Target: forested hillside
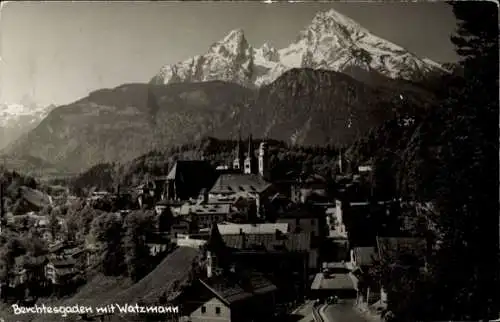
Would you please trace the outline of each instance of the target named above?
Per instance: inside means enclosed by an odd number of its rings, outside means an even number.
[[[167,175],[169,170],[177,160],[204,159],[209,160],[215,166],[232,164],[234,157],[234,152],[237,141],[229,140],[220,140],[213,138],[205,138],[194,143],[174,147],[165,152],[153,151],[124,164],[101,164],[93,167],[74,179],[70,183],[74,190],[80,193],[84,190],[93,188],[101,190],[115,191],[118,185],[122,187],[130,187],[139,184],[149,177]],[[336,166],[340,150],[332,146],[320,147],[307,147],[291,146],[279,141],[269,140],[269,158],[270,176],[272,180],[286,179],[301,173],[317,172],[327,178],[333,178],[337,170]],[[257,148],[259,142],[255,140],[254,144]]]

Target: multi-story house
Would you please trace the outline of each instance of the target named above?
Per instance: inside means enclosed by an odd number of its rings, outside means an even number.
[[[192,222],[196,223],[197,227],[202,228],[206,227],[210,227],[212,224],[227,221],[233,212],[231,205],[227,204],[186,204],[181,207],[180,212],[180,216],[187,218]]]
[[[214,223],[208,240],[205,246],[206,250],[206,274],[193,283],[184,294],[182,311],[188,313],[190,321],[263,321],[270,321],[274,316],[277,287],[261,273],[251,269],[246,269],[232,264],[232,251],[226,246]]]
[[[291,200],[296,203],[304,203],[310,198],[317,197],[321,197],[326,199],[328,195],[328,188],[326,180],[322,177],[318,175],[312,175],[305,178],[301,178],[297,181],[291,184]]]
[[[8,285],[11,288],[15,288],[19,286],[19,285],[23,285],[27,280],[27,270],[25,267],[25,257],[23,256],[19,256],[15,258],[14,262],[13,273],[9,280]]]
[[[76,259],[70,258],[63,259],[51,258],[45,266],[45,275],[47,279],[54,285],[63,285],[70,279],[78,273],[76,265]]]
[[[325,217],[326,217],[324,209],[310,205],[294,205],[284,210],[278,214],[277,223],[287,223],[289,232],[296,233],[300,232],[310,234],[312,242],[325,236],[326,226],[325,228],[326,221]]]

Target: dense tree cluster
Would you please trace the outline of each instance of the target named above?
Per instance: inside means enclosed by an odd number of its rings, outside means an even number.
[[[0,238],[0,279],[6,286],[8,281],[12,281],[16,279],[16,271],[22,266],[31,272],[38,272],[43,271],[43,266],[45,262],[40,260],[46,256],[48,252],[48,248],[46,243],[38,234],[31,232],[27,234],[21,235],[5,230]],[[27,286],[23,293],[16,292],[19,290],[9,290],[3,289],[1,295],[3,299],[9,296],[17,296],[23,300],[28,292],[31,296],[43,294],[44,288],[44,278],[41,278],[40,274],[27,274],[25,283]]]
[[[389,121],[351,149],[350,153],[358,160],[370,156],[377,169],[374,180],[390,187],[394,196],[411,201],[432,203],[434,216],[427,218],[427,224],[414,226],[423,235],[431,232],[435,238],[427,272],[413,271],[392,266],[390,262],[381,263],[380,271],[389,293],[389,310],[394,321],[435,320],[474,320],[498,318],[498,231],[497,227],[498,199],[496,193],[498,186],[498,29],[497,9],[494,3],[452,2],[453,11],[459,22],[456,36],[451,37],[462,59],[463,77],[451,75],[442,78],[442,88],[436,92],[440,105],[439,109],[432,109],[421,115],[415,115],[413,124],[405,126],[395,120]],[[431,224],[435,228],[429,232]]]
[[[91,236],[102,246],[101,250],[100,271],[106,275],[127,275],[135,281],[139,280],[147,274],[153,268],[148,247],[146,243],[147,239],[155,230],[155,217],[153,212],[149,211],[133,211],[124,218],[116,214],[110,213],[103,213],[94,219],[92,223]]]
[[[100,164],[88,170],[70,182],[73,191],[79,194],[92,189],[105,190],[112,192],[116,191],[117,187],[128,187],[137,185],[149,177],[167,175],[169,170],[177,160],[195,160],[204,159],[209,161],[214,165],[231,165],[235,155],[234,151],[237,142],[233,140],[221,140],[213,138],[205,138],[194,143],[173,147],[166,151],[153,151],[134,160],[121,165],[109,164]],[[269,163],[271,180],[278,180],[289,179],[291,174],[310,173],[315,172],[329,179],[333,178],[337,170],[337,163],[340,147],[328,146],[324,147],[314,146],[307,147],[301,146],[289,146],[282,142],[270,140],[269,145]],[[256,140],[253,144],[257,147],[260,142]]]

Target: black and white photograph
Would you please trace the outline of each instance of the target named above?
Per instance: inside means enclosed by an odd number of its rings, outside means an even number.
[[[3,1],[0,7],[0,322],[112,321],[241,322],[365,322],[500,321],[499,172],[499,32],[498,3],[490,1],[359,2],[355,1]]]

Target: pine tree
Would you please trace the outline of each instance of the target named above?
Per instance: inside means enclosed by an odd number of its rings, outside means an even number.
[[[124,269],[124,254],[121,243],[122,239],[122,223],[120,218],[113,214],[109,213],[105,213],[93,220],[93,233],[97,240],[101,242],[104,246],[104,250],[102,256],[102,272],[106,275],[120,275]]]
[[[455,16],[459,21],[457,35],[451,38],[462,58],[461,63],[464,69],[464,81],[450,91],[440,116],[443,130],[440,141],[439,157],[442,169],[435,178],[436,187],[435,198],[439,215],[438,226],[442,235],[441,247],[434,259],[432,270],[434,282],[432,296],[428,303],[433,306],[431,313],[434,319],[473,320],[498,318],[498,231],[492,221],[496,222],[496,216],[498,212],[498,163],[497,159],[498,137],[498,21],[496,4],[487,2],[464,2],[451,2]]]
[[[389,297],[400,298],[407,292],[412,301],[398,301],[390,304],[394,321],[437,320],[474,320],[499,318],[498,291],[500,287],[498,280],[498,204],[498,126],[498,10],[495,4],[487,2],[461,1],[450,3],[458,22],[457,34],[451,38],[461,59],[464,77],[443,76],[443,86],[436,94],[440,101],[440,108],[432,109],[418,122],[412,134],[408,136],[392,136],[404,142],[405,147],[400,149],[403,153],[399,180],[399,191],[404,197],[421,201],[433,200],[438,214],[436,220],[439,248],[429,260],[429,269],[425,276],[412,276],[421,280],[413,287],[421,290],[416,298],[413,290],[406,288],[388,272],[384,274],[388,282]],[[376,138],[382,142],[385,138]]]
[[[148,273],[150,268],[149,253],[149,249],[146,243],[146,236],[149,236],[154,230],[154,217],[153,212],[149,211],[145,212],[141,211],[136,211],[127,215],[123,224],[124,233],[123,246],[125,253],[125,260],[127,265],[128,273],[131,279],[137,281]]]

